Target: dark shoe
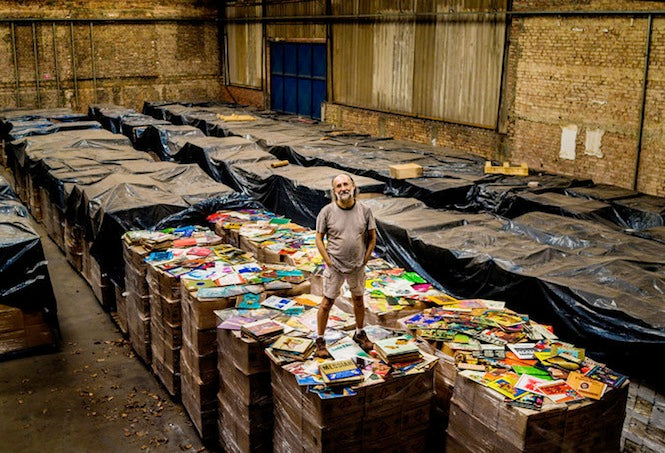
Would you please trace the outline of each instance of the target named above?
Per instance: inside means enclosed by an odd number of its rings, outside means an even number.
[[[358,333],[354,333],[353,339],[364,351],[368,353],[373,350],[374,345],[369,339],[366,334],[364,330],[362,330]]]
[[[332,357],[327,349],[325,339],[320,337],[318,337],[315,342],[316,349],[314,355],[314,356],[318,358],[327,359],[332,358]]]

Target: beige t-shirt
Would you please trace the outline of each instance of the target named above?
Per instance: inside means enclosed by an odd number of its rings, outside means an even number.
[[[349,209],[342,209],[334,201],[321,209],[316,222],[316,231],[327,236],[327,244],[326,248],[335,269],[343,273],[349,273],[362,266],[368,240],[367,232],[376,228],[375,220],[370,209],[356,200],[354,206]]]

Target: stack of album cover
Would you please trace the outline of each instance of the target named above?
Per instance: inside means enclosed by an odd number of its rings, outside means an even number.
[[[266,344],[284,332],[283,326],[280,324],[270,319],[263,319],[243,325],[241,328],[241,335],[252,338],[261,343]]]
[[[390,337],[379,340],[374,344],[374,348],[381,359],[388,364],[396,364],[416,361],[422,357],[422,355],[418,347],[414,342],[410,341],[410,337],[404,336],[399,336],[395,337]]]
[[[352,359],[343,359],[345,360],[327,361],[319,365],[319,372],[325,384],[330,387],[337,386],[352,386],[357,384],[363,382],[365,378],[362,372]]]
[[[271,352],[276,355],[291,360],[304,361],[314,352],[315,346],[314,340],[307,338],[288,335],[280,335],[271,346]]]

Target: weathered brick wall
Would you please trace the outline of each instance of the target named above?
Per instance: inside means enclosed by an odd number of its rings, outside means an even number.
[[[508,108],[508,138],[506,149],[512,161],[523,161],[533,168],[583,178],[591,178],[597,183],[607,183],[632,189],[637,162],[639,126],[647,26],[646,17],[593,16],[575,17],[515,17],[511,27],[508,84],[505,94]],[[664,95],[665,19],[654,19],[643,140],[637,184],[637,190],[656,195],[665,195],[665,157],[662,152],[665,138],[662,133],[661,108]],[[514,10],[638,10],[663,10],[661,2],[626,2],[588,1],[583,3],[568,1],[514,1]],[[563,127],[577,127],[574,151],[565,158],[561,153]],[[587,134],[601,135],[599,150],[587,147]]]
[[[157,22],[95,22],[91,33],[89,22],[58,22],[35,22],[35,30],[37,59],[35,59],[32,22],[15,22],[16,66],[14,60],[10,22],[0,22],[0,105],[4,108],[17,106],[36,107],[39,103],[43,107],[68,106],[84,112],[91,102],[109,102],[140,109],[144,99],[202,100],[221,99],[223,78],[221,71],[217,24],[212,21],[161,21]],[[0,18],[104,18],[171,19],[176,18],[215,19],[218,11],[216,2],[195,0],[138,1],[33,1],[8,0],[0,3]],[[18,94],[16,87],[16,72],[18,72]]]
[[[265,97],[263,91],[259,90],[228,85],[222,87],[221,99],[224,101],[245,105],[253,106],[263,110],[264,107]]]
[[[500,147],[500,135],[493,131],[474,127],[387,113],[368,110],[331,103],[324,103],[324,121],[340,127],[377,136],[388,136],[403,140],[407,140],[462,150],[487,157],[492,158],[497,155],[497,151]]]

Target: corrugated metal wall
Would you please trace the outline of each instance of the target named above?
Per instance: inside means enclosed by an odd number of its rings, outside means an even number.
[[[346,16],[344,21],[332,21],[332,85],[331,101],[352,106],[413,115],[490,128],[496,128],[499,106],[505,27],[503,16],[482,14],[438,15],[414,20],[411,13],[437,13],[505,10],[507,0],[331,0],[332,15]],[[262,24],[257,22],[227,24],[229,80],[233,84],[259,88],[263,87],[262,72]],[[326,26],[323,19],[319,22],[267,22],[266,33],[268,39],[303,39],[318,40],[326,38]],[[266,17],[318,16],[326,14],[325,0],[308,1],[267,1]],[[261,6],[257,3],[242,6],[240,2],[226,9],[226,17],[261,17]],[[352,21],[350,15],[383,15],[379,18],[360,18]],[[404,12],[406,19],[396,16]]]
[[[254,21],[245,23],[235,22],[226,24],[227,42],[227,49],[228,81],[232,85],[261,89],[263,85],[263,73],[262,69],[263,55],[263,34],[261,22]],[[262,6],[253,4],[248,6],[231,6],[226,8],[227,18],[260,17],[262,12]]]
[[[480,15],[439,16],[431,20],[403,21],[398,19],[364,23],[342,23],[333,25],[333,85],[332,102],[372,109],[409,114],[492,128],[496,127],[502,69],[505,26],[504,18]],[[471,1],[454,1],[366,2],[362,0],[336,0],[333,10],[335,14],[365,14],[432,13],[482,11],[505,8],[505,0]]]
[[[311,0],[309,1],[296,1],[268,2],[265,14],[269,17],[317,16],[326,14],[324,0]],[[310,23],[304,24],[276,24],[269,24],[266,31],[268,38],[273,39],[277,38],[282,39],[312,39],[316,38],[325,39],[326,35],[326,26],[322,24],[314,24]]]

